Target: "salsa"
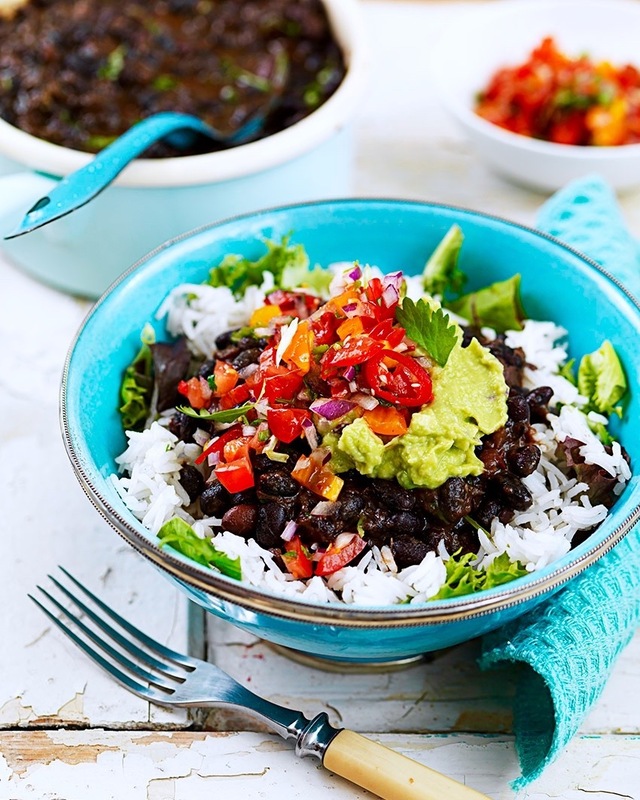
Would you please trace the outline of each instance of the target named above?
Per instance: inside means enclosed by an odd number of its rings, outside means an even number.
[[[515,66],[506,66],[498,70],[478,95],[475,108],[477,114],[490,122],[515,133],[560,144],[587,146],[616,146],[640,142],[640,71],[630,63],[617,67],[606,61],[595,61],[585,54],[573,58],[560,51],[552,37],[546,37],[531,53],[526,61]]]
[[[83,151],[96,152],[140,120],[156,112],[171,111],[195,114],[224,133],[236,131],[277,92],[261,135],[265,137],[286,128],[314,111],[332,95],[345,75],[345,63],[320,0],[153,0],[31,0],[9,17],[0,15],[0,116],[16,127],[50,142]],[[223,148],[203,138],[188,149],[176,150],[165,142],[154,145],[147,155],[158,157],[195,154]],[[284,75],[284,87],[277,77]]]

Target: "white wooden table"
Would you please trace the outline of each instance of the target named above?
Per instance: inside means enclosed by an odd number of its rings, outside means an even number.
[[[0,261],[0,458],[2,556],[0,576],[0,800],[70,799],[195,800],[202,798],[363,798],[368,795],[312,763],[295,759],[288,744],[257,729],[238,715],[174,713],[147,705],[118,687],[57,634],[25,596],[57,564],[64,564],[150,632],[171,645],[208,657],[258,693],[311,714],[325,709],[333,722],[359,730],[496,798],[513,798],[508,782],[519,774],[510,726],[514,675],[509,669],[484,675],[476,668],[477,642],[461,646],[402,672],[372,675],[323,673],[291,662],[264,644],[192,608],[168,582],[111,531],[86,500],[67,461],[58,427],[58,382],[67,347],[89,305],[38,284],[4,261]],[[486,170],[444,116],[435,99],[425,68],[430,45],[441,26],[469,10],[470,3],[362,0],[373,47],[375,74],[357,125],[356,194],[435,200],[479,209],[531,224],[543,197],[509,185]],[[640,637],[636,638],[618,662],[607,689],[560,760],[520,796],[528,799],[640,798]],[[620,201],[631,229],[640,236],[640,194]]]

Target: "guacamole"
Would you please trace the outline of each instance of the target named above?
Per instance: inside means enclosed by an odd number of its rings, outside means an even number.
[[[369,427],[362,417],[345,427],[339,437],[335,434],[325,438],[323,443],[331,448],[333,454],[330,465],[337,472],[355,467],[361,474],[388,479],[396,478],[405,488],[424,487],[432,489],[444,483],[448,478],[481,474],[484,465],[474,452],[483,435],[490,434],[505,425],[507,418],[507,389],[501,363],[474,338],[466,349],[459,344],[454,347],[444,368],[434,367],[431,374],[433,385],[433,401],[412,416],[407,433],[386,444]]]

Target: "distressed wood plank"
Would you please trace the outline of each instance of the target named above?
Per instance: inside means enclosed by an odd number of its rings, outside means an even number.
[[[0,660],[0,726],[102,725],[119,727],[152,724],[189,725],[189,716],[183,711],[168,711],[153,707],[118,686],[58,633],[27,596],[60,563],[157,638],[185,650],[189,633],[187,603],[183,596],[112,530],[93,509],[76,480],[64,449],[58,421],[58,395],[60,378],[67,349],[89,305],[46,288],[0,260],[0,472],[3,491],[2,526],[3,553],[0,584],[0,638],[3,656]],[[28,298],[28,318],[36,324],[25,324],[25,306],[14,298]]]
[[[202,800],[220,796],[231,799],[250,797],[280,797],[314,800],[329,796],[337,800],[362,800],[373,796],[322,769],[315,761],[296,759],[290,746],[278,738],[255,733],[211,734],[184,732],[123,733],[95,731],[0,732],[0,796],[20,800],[85,796],[90,786],[92,800]],[[611,796],[640,800],[640,760],[637,738],[620,736],[579,737],[572,742],[563,760],[549,768],[545,775],[518,796],[522,800],[547,800],[554,797],[564,800],[610,800]],[[511,737],[501,736],[443,735],[437,736],[388,735],[370,734],[375,740],[485,793],[496,800],[510,800],[516,796],[508,784],[519,774]]]

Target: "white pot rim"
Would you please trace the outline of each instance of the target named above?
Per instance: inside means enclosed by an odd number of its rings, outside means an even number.
[[[128,165],[115,182],[120,186],[151,188],[190,186],[221,182],[264,171],[304,154],[343,128],[353,115],[364,88],[368,65],[368,55],[364,40],[361,13],[357,0],[323,0],[333,30],[345,57],[347,69],[344,79],[332,96],[311,114],[283,131],[257,141],[230,149],[201,155],[159,159],[139,159]],[[39,172],[62,177],[88,164],[94,157],[90,154],[47,142],[23,131],[0,119],[0,153],[16,162]]]

